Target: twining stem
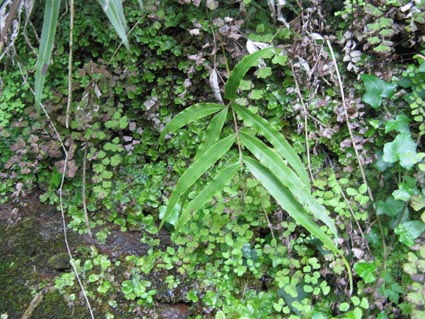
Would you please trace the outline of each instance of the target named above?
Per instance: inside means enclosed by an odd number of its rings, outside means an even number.
[[[291,63],[291,67],[293,78],[295,82],[297,95],[298,95],[299,99],[304,111],[304,123],[305,141],[307,157],[308,165],[308,169],[312,183],[314,179],[311,169],[311,164],[310,153],[308,135],[308,122],[307,118],[308,116],[308,112],[301,93],[300,90],[298,81],[296,77],[294,68],[292,64]]]
[[[340,90],[343,108],[348,130],[359,167],[363,181],[363,182],[367,187],[368,194],[373,206],[374,211],[376,212],[376,207],[373,195],[371,190],[367,182],[367,179],[360,158],[358,151],[358,148],[355,142],[353,133],[350,125],[349,118],[347,110],[345,96],[341,78],[336,60],[330,41],[326,39],[326,42],[329,48],[333,63],[335,67],[338,83]],[[382,237],[383,253],[384,256],[382,269],[386,269],[386,265],[387,251],[383,229],[381,221],[379,215],[376,215],[376,218],[381,236]]]

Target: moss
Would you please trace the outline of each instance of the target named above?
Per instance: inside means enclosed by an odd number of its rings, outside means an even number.
[[[88,310],[84,305],[76,305],[68,306],[65,301],[63,296],[59,292],[55,291],[50,291],[44,296],[43,300],[33,313],[32,318],[41,318],[52,319],[56,318],[71,319],[85,319],[89,317]]]
[[[57,292],[47,288],[53,286],[53,280],[57,270],[58,260],[63,260],[64,243],[60,239],[62,233],[57,231],[57,225],[48,221],[40,222],[36,219],[28,217],[8,227],[0,223],[0,250],[2,254],[0,261],[0,298],[0,314],[6,314],[11,318],[20,318],[30,304],[35,294],[43,289],[47,291],[42,301],[35,309],[32,318],[87,318],[87,309],[83,306],[68,306],[62,295]],[[46,228],[53,235],[45,236]]]

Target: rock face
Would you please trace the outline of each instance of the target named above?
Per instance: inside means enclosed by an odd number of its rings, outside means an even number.
[[[34,296],[34,291],[42,297],[40,303],[31,310],[33,318],[48,318],[77,319],[88,318],[87,307],[82,303],[65,301],[64,297],[53,288],[56,276],[65,273],[72,272],[64,242],[60,214],[50,207],[41,204],[34,199],[17,207],[13,205],[0,205],[0,249],[1,253],[0,264],[0,314],[6,314],[9,319],[20,318],[31,306]],[[157,272],[153,271],[145,278],[153,283],[153,288],[158,292],[154,295],[155,307],[137,310],[129,317],[129,313],[116,313],[116,318],[135,318],[133,314],[140,314],[140,318],[144,318],[148,312],[150,318],[184,319],[194,315],[186,296],[188,291],[197,287],[187,282],[173,289],[168,288],[165,278],[170,275],[180,276],[169,271],[163,271]],[[73,251],[77,255],[81,247],[96,249],[99,253],[107,256],[113,262],[123,260],[129,255],[144,256],[150,248],[140,242],[140,234],[136,232],[123,233],[118,230],[111,230],[105,242],[101,243],[85,235],[80,235],[72,231],[68,231],[68,240]],[[168,245],[168,234],[159,234]],[[128,302],[116,295],[117,302],[121,304]],[[95,307],[101,312],[101,305]],[[101,299],[108,300],[104,294]]]

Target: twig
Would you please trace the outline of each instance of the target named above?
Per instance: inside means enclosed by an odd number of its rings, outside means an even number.
[[[65,128],[69,128],[70,113],[72,101],[72,74],[73,52],[73,38],[74,16],[74,0],[70,0],[70,18],[69,39],[69,47],[68,68],[68,91],[67,106],[66,111]]]
[[[348,199],[343,189],[342,190],[342,186],[338,180],[336,178],[336,181],[341,189],[341,194],[344,200],[347,205],[349,211],[356,223],[359,231],[365,244],[368,251],[370,255],[372,255],[371,251],[366,239],[365,238],[363,231],[360,224],[356,218],[355,219],[355,214],[351,204]],[[325,155],[329,162],[333,173],[335,174],[335,171],[334,166],[330,157],[326,154]]]
[[[43,290],[42,290],[38,292],[31,301],[29,306],[28,307],[25,311],[21,318],[22,319],[29,319],[33,313],[35,309],[40,303],[43,299]]]
[[[3,3],[5,4],[1,4],[5,6],[9,4],[9,11],[7,16],[4,22],[3,28],[1,29],[0,30],[1,31],[0,36],[0,51],[2,51],[6,37],[8,31],[11,26],[16,14],[18,13],[19,5],[20,7],[21,1],[19,0],[12,0],[14,1],[10,4],[10,1]]]
[[[92,319],[95,318],[92,310],[91,305],[80,277],[74,261],[67,237],[67,228],[64,210],[63,199],[63,187],[65,180],[68,158],[68,153],[61,137],[43,104],[41,102],[40,106],[49,122],[59,142],[64,153],[64,163],[62,176],[60,185],[58,190],[59,194],[60,206],[61,215],[62,219],[64,240],[67,252],[69,257],[69,261],[80,287],[90,313]]]
[[[92,235],[90,227],[86,202],[86,169],[87,155],[87,151],[88,145],[86,144],[84,149],[84,153],[82,173],[82,196],[83,206],[85,221],[88,233],[90,237],[92,239]]]
[[[293,77],[296,85],[296,91],[304,111],[304,123],[305,141],[307,156],[308,165],[308,169],[312,183],[314,179],[311,168],[311,164],[310,153],[308,135],[308,121],[307,119],[308,115],[308,111],[305,104],[301,93],[300,90],[298,81],[296,77],[294,68],[292,64],[291,63],[291,68]]]
[[[348,130],[350,137],[356,156],[363,181],[363,182],[367,187],[368,194],[373,206],[374,211],[376,212],[376,207],[373,195],[371,190],[368,184],[366,176],[361,162],[356,143],[355,142],[353,133],[350,125],[349,118],[347,110],[345,98],[344,91],[341,78],[336,60],[330,41],[327,38],[326,42],[329,48],[333,63],[334,64],[341,95],[342,103],[343,108]],[[386,264],[387,252],[382,224],[378,215],[376,213],[376,219],[378,223],[379,230],[382,238],[383,251],[384,255],[382,269],[386,269]]]
[[[59,200],[63,231],[64,241],[70,264],[74,273],[81,290],[83,296],[92,319],[95,319],[93,311],[85,289],[75,264],[67,236],[67,226],[65,216],[63,200],[63,186],[64,186],[67,168],[68,157],[68,153],[61,137],[55,125],[45,107],[41,102],[39,105],[43,112],[47,120],[53,131],[55,136],[61,147],[64,154],[64,162],[62,175],[60,184],[58,190],[59,196]],[[21,75],[23,76],[24,84],[27,84],[33,95],[35,96],[35,92],[32,87],[28,83],[26,74],[23,70],[20,63],[18,61],[18,66],[20,70]]]
[[[272,225],[270,220],[264,207],[263,205],[263,211],[265,216],[268,223],[268,226],[271,232],[271,233],[273,240],[276,240],[273,230],[273,225]]]
[[[350,203],[344,191],[342,189],[341,193],[344,200],[345,201],[350,212],[357,225],[359,231],[365,244],[368,251],[370,255],[372,255],[371,251],[364,234],[362,229],[361,226],[358,221],[355,217],[355,215]]]
[[[74,261],[67,237],[67,228],[64,210],[63,199],[63,187],[65,180],[68,158],[68,153],[61,137],[50,117],[47,111],[42,103],[39,104],[42,109],[52,128],[53,129],[57,139],[61,145],[62,149],[64,153],[64,163],[62,176],[60,185],[58,190],[59,194],[60,206],[61,215],[62,219],[64,240],[67,252],[70,260],[69,261],[80,287],[88,308],[91,316],[91,318],[95,318],[92,310],[91,305],[80,277]]]

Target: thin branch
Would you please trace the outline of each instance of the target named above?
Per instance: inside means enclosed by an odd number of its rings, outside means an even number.
[[[83,283],[79,274],[75,263],[72,254],[67,235],[67,226],[65,216],[63,200],[63,188],[65,181],[68,159],[68,153],[61,137],[55,125],[45,107],[41,102],[39,105],[43,112],[47,120],[53,131],[56,138],[59,143],[64,154],[64,162],[62,175],[60,184],[58,190],[59,196],[59,200],[63,231],[64,241],[70,264],[74,273],[81,290],[83,296],[90,314],[90,319],[95,319],[95,317]],[[33,95],[35,96],[35,92],[28,82],[26,74],[22,68],[21,64],[18,61],[18,65],[25,84],[27,84]]]
[[[59,142],[64,153],[64,163],[62,176],[60,185],[58,190],[59,194],[60,206],[64,239],[65,244],[67,252],[69,257],[69,261],[78,282],[82,293],[85,300],[90,313],[91,318],[95,319],[91,305],[82,282],[75,264],[67,237],[67,228],[64,210],[63,199],[63,188],[66,174],[68,158],[68,153],[61,137],[43,104],[40,102],[40,107],[48,120],[56,136],[56,138]]]
[[[273,230],[273,225],[272,225],[270,220],[264,207],[263,205],[263,211],[268,224],[268,226],[270,230],[273,240],[276,240]]]
[[[84,148],[84,153],[82,173],[82,196],[83,206],[85,221],[88,233],[91,238],[92,238],[92,236],[88,215],[86,200],[86,169],[87,155],[87,151],[88,145],[86,144]]]
[[[372,254],[370,248],[368,244],[365,236],[362,229],[360,224],[356,218],[355,219],[355,214],[353,209],[352,208],[351,204],[348,199],[344,191],[342,190],[341,189],[341,194],[343,198],[346,203],[349,210],[355,222],[362,237],[362,239],[365,244],[368,251],[371,256]]]
[[[329,48],[333,63],[334,64],[341,96],[343,108],[348,130],[355,154],[357,159],[363,182],[367,187],[368,194],[373,206],[374,211],[376,212],[376,207],[373,195],[371,190],[368,184],[367,180],[362,163],[361,162],[360,157],[358,152],[358,148],[355,142],[353,133],[350,125],[349,118],[347,110],[346,103],[343,86],[336,59],[330,42],[327,38],[326,42]],[[383,269],[386,269],[386,265],[387,251],[386,247],[384,234],[381,221],[380,222],[380,218],[376,213],[376,219],[378,223],[379,230],[382,238],[383,251],[384,255],[383,264]]]
[[[308,121],[307,119],[308,115],[308,111],[305,104],[301,93],[300,90],[298,81],[296,77],[294,68],[292,64],[291,65],[292,74],[296,85],[296,91],[304,111],[304,123],[305,141],[307,157],[308,165],[308,169],[312,183],[314,179],[311,168],[311,163],[310,154],[308,132]]]

